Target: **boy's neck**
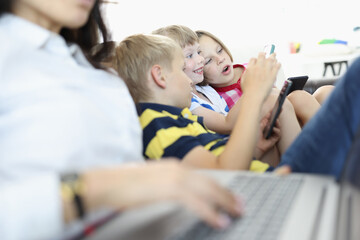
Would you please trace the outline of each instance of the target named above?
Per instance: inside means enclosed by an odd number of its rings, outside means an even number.
[[[170,103],[172,102],[168,101],[167,101],[155,99],[149,99],[151,100],[140,101],[139,104],[145,103],[150,104],[156,104],[168,106],[173,107],[179,108],[183,109],[185,107],[176,106]]]

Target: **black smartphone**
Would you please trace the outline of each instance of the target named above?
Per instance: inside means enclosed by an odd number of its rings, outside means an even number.
[[[265,127],[263,132],[265,139],[268,139],[271,135],[277,119],[281,111],[282,107],[282,106],[289,91],[293,83],[293,82],[289,80],[285,80],[285,81],[278,97],[274,107],[271,114],[270,120],[266,127]]]
[[[288,93],[289,94],[293,91],[298,90],[302,90],[304,87],[308,79],[308,76],[299,76],[295,77],[289,77],[288,80],[290,80],[292,83],[292,85]]]

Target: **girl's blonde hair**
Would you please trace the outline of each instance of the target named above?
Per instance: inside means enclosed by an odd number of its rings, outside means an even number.
[[[194,32],[197,34],[199,40],[202,36],[206,36],[211,38],[220,45],[223,50],[228,54],[232,62],[233,62],[233,58],[229,50],[221,40],[217,37],[209,32],[201,30],[198,30]],[[206,80],[206,76],[204,73],[204,80],[200,83],[197,85],[202,86],[208,85],[207,78]]]
[[[188,45],[192,45],[198,42],[198,38],[195,32],[189,28],[185,26],[181,25],[171,25],[161,28],[157,29],[151,33],[166,36],[172,39],[179,44],[181,48],[185,48]]]
[[[229,55],[232,62],[233,62],[233,58],[232,55],[229,50],[221,40],[217,37],[209,32],[201,30],[197,30],[196,33],[199,39],[203,36],[206,36],[211,38],[220,45],[223,50],[225,50],[225,52]]]
[[[158,64],[167,69],[172,70],[172,65],[177,47],[180,51],[181,50],[177,43],[168,37],[157,35],[136,34],[128,37],[121,42],[115,49],[116,53],[113,62],[115,69],[128,86],[130,93],[133,98],[135,103],[139,103],[141,101],[147,100],[151,98],[151,90],[147,83],[148,74],[153,65]]]

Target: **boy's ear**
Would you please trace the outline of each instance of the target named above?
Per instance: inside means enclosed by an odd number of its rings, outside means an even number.
[[[156,85],[157,85],[161,88],[165,88],[166,87],[166,83],[165,78],[163,75],[163,70],[161,66],[159,65],[153,65],[151,69],[151,76]]]

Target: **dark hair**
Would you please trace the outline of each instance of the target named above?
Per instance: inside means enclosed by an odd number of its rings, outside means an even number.
[[[11,12],[12,2],[12,0],[1,0],[0,3],[0,18],[4,13],[8,13]]]
[[[102,63],[113,64],[113,60],[115,56],[116,47],[117,43],[114,41],[106,41],[108,42],[103,42],[94,46],[91,50],[90,52],[92,60],[97,62]]]
[[[102,42],[106,42],[109,41],[110,37],[105,24],[102,17],[100,9],[100,0],[96,0],[93,9],[91,10],[89,18],[85,25],[78,29],[73,29],[63,28],[60,33],[64,38],[68,42],[72,42],[78,44],[81,48],[92,65],[97,68],[103,68],[96,59],[98,55],[103,55],[106,49],[99,49],[96,55],[92,56],[90,52],[92,48],[100,42],[99,35],[99,30],[102,38]]]
[[[90,56],[90,51],[93,46],[97,45],[100,41],[99,32],[101,35],[103,42],[107,42],[110,38],[110,36],[108,32],[102,17],[100,9],[100,0],[96,0],[93,8],[90,13],[88,20],[85,25],[78,29],[72,29],[64,28],[60,31],[60,35],[64,37],[67,42],[72,42],[78,44],[83,51],[85,55],[92,65],[97,68],[104,68]],[[0,0],[0,16],[7,12],[12,12],[13,0]],[[103,50],[99,49],[98,54],[102,54]]]

